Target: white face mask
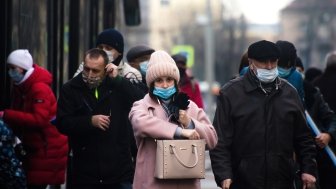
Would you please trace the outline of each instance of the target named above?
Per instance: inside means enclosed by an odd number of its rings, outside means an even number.
[[[274,81],[278,75],[278,71],[277,67],[274,68],[270,70],[266,69],[256,68],[255,66],[256,70],[256,75],[259,80],[264,83],[269,83]]]
[[[111,63],[115,60],[114,59],[113,55],[111,51],[104,50],[106,53],[108,57],[109,61],[109,63]]]
[[[147,75],[146,74],[148,67],[148,61],[144,61],[139,64],[141,74],[143,75]]]

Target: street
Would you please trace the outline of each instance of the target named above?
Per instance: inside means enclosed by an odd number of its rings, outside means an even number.
[[[201,188],[204,189],[216,189],[218,188],[215,182],[211,167],[210,159],[208,151],[206,151],[206,155],[205,166],[206,171],[205,175],[206,173],[205,179],[201,179]]]

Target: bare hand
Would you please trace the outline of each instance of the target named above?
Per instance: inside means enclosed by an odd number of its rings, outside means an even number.
[[[315,188],[315,186],[316,178],[313,176],[309,174],[305,173],[304,172],[301,176],[301,177],[303,184],[303,189],[310,189]]]
[[[108,63],[105,68],[106,70],[107,75],[111,78],[114,78],[118,76],[118,68],[115,64],[111,63]]]
[[[232,180],[230,179],[225,179],[222,183],[222,189],[229,189],[232,182]]]
[[[93,126],[98,128],[104,131],[108,129],[109,128],[110,120],[109,116],[103,115],[93,115],[91,119],[92,123]]]
[[[331,136],[327,133],[322,133],[316,137],[315,140],[317,144],[320,148],[325,148],[323,147],[327,146],[331,139]]]
[[[185,138],[192,140],[195,140],[200,139],[200,135],[198,133],[195,129],[182,129],[181,135]]]
[[[179,110],[179,121],[178,119],[179,123],[180,123],[182,124],[184,128],[187,128],[188,127],[191,120],[192,119],[188,116],[186,111],[184,110]]]

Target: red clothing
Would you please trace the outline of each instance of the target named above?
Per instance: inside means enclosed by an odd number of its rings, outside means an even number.
[[[200,89],[198,82],[192,79],[188,78],[187,78],[180,81],[179,88],[180,92],[184,92],[185,93],[189,96],[190,100],[191,100],[196,103],[196,105],[200,108],[204,108],[203,102],[201,94]]]
[[[68,149],[67,142],[67,137],[59,133],[55,126],[50,123],[50,121],[56,114],[57,105],[55,96],[50,87],[52,80],[51,74],[46,70],[34,64],[34,71],[23,83],[13,86],[12,103],[11,109],[6,109],[4,112],[4,120],[13,130],[15,135],[19,137],[22,142],[27,148],[27,159],[22,163],[27,176],[28,184],[42,185],[43,184],[60,184],[64,183]]]

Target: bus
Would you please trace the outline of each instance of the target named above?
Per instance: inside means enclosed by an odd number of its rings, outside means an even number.
[[[2,39],[0,45],[0,57],[1,61],[0,66],[0,110],[9,107],[10,91],[10,80],[7,72],[6,59],[10,52],[16,49],[28,49],[33,56],[34,62],[50,71],[53,75],[52,89],[57,96],[60,88],[68,79],[72,78],[85,51],[95,46],[96,37],[98,33],[107,28],[116,28],[139,25],[141,20],[140,15],[139,0],[2,0],[0,8],[0,22],[1,26],[0,31],[0,36]]]

